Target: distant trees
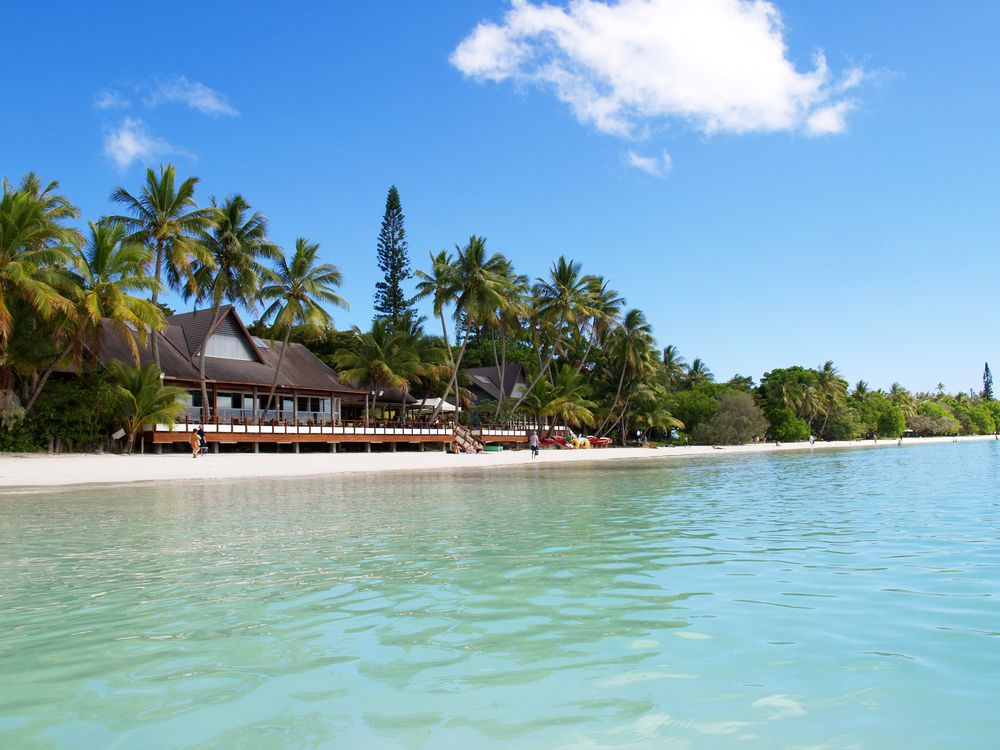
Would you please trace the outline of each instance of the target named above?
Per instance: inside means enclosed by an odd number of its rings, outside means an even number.
[[[412,311],[410,301],[403,289],[403,283],[411,276],[408,255],[408,247],[400,198],[397,188],[393,185],[389,189],[377,245],[378,264],[385,277],[376,284],[374,306],[377,318],[386,321],[387,330],[391,331],[397,328],[408,312]]]
[[[153,387],[153,370],[119,374],[115,382],[95,364],[102,332],[113,328],[130,345],[134,361],[151,340],[158,361],[157,335],[170,311],[158,298],[169,287],[195,302],[216,323],[226,302],[251,310],[261,303],[266,309],[251,331],[282,340],[267,406],[272,408],[290,342],[302,342],[351,381],[377,391],[394,385],[419,399],[441,398],[431,417],[437,417],[446,398],[463,407],[462,417],[484,422],[534,418],[549,425],[564,424],[624,442],[638,433],[655,441],[682,429],[697,441],[738,444],[763,434],[782,441],[806,440],[811,434],[831,441],[873,436],[991,433],[1000,423],[1000,403],[993,400],[992,376],[986,363],[981,393],[912,393],[896,382],[886,392],[859,381],[852,391],[830,360],[815,368],[797,366],[772,369],[757,384],[743,375],[719,383],[700,356],[687,363],[675,345],[660,347],[644,312],[627,305],[608,279],[561,255],[533,282],[477,234],[451,252],[431,253],[427,267],[416,271],[416,296],[430,302],[435,320],[428,332],[403,289],[410,274],[404,218],[397,189],[389,188],[378,244],[379,266],[385,277],[376,286],[376,314],[370,330],[335,331],[329,307],[345,307],[340,270],[321,259],[318,245],[300,237],[288,257],[268,239],[266,219],[238,195],[199,208],[194,195],[197,178],[179,179],[170,165],[148,171],[136,194],[117,187],[111,197],[123,214],[91,222],[88,238],[71,225],[80,212],[57,188],[30,173],[17,186],[4,180],[0,206],[0,449],[100,444],[114,420],[124,420],[120,406],[127,393],[151,403],[163,395]],[[462,368],[495,365],[500,396],[471,407]],[[505,365],[517,362],[526,381],[511,394]],[[93,395],[93,409],[83,414],[80,388]],[[56,377],[63,365],[81,372],[78,379]],[[206,351],[203,346],[198,365],[204,387]]]

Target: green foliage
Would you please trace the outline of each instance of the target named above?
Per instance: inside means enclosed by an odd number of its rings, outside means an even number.
[[[972,435],[989,434],[995,431],[996,427],[992,410],[983,403],[977,403],[972,400],[954,404],[953,409],[955,416],[961,424],[963,433]]]
[[[905,428],[905,418],[901,409],[895,406],[890,403],[879,410],[876,428],[876,433],[880,436],[889,438],[893,438],[901,436]]]
[[[108,364],[108,370],[115,383],[115,415],[126,433],[125,453],[131,453],[137,433],[145,426],[159,423],[172,424],[184,411],[183,399],[188,392],[181,388],[163,385],[159,369],[152,363],[138,368],[113,360]]]
[[[716,414],[708,421],[698,425],[693,434],[694,442],[701,444],[713,444],[736,445],[747,443],[756,437],[764,435],[768,427],[768,422],[750,394],[743,392],[724,395],[719,402]]]
[[[692,435],[699,425],[706,422],[716,415],[720,400],[727,391],[726,386],[703,382],[687,390],[680,390],[670,395],[669,402],[669,410],[672,415],[683,423],[687,432]]]
[[[864,428],[865,436],[870,435],[886,438],[893,438],[902,435],[906,425],[905,417],[902,409],[894,404],[885,394],[880,391],[866,393],[864,399],[853,395],[848,401],[858,413]]]
[[[821,435],[824,440],[835,441],[844,441],[853,440],[863,436],[867,430],[857,409],[853,405],[846,404],[832,410],[828,417],[826,425]]]
[[[104,446],[113,430],[116,403],[114,388],[98,370],[77,376],[53,379],[37,399],[33,409],[23,421],[5,430],[0,430],[0,450],[23,451],[47,451],[50,446],[62,444],[70,451],[80,450]]]
[[[374,305],[376,316],[388,322],[389,331],[393,331],[410,310],[410,303],[402,288],[402,283],[411,276],[407,252],[408,246],[404,225],[404,217],[397,188],[393,185],[389,189],[377,246],[378,264],[384,275],[384,279],[376,283]]]
[[[768,435],[772,440],[791,442],[800,442],[808,439],[810,432],[808,423],[803,419],[799,418],[791,408],[781,406],[765,409],[765,415],[770,424]]]
[[[961,431],[962,425],[949,408],[943,404],[931,400],[918,405],[917,413],[907,419],[907,427],[917,436],[956,435]]]

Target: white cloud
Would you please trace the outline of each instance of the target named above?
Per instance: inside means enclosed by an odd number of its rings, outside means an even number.
[[[818,109],[809,116],[806,122],[806,132],[812,136],[839,134],[847,130],[846,116],[854,107],[854,101],[841,101]]]
[[[464,74],[476,80],[525,82],[551,89],[559,99],[570,106],[577,119],[607,133],[632,139],[657,122],[678,118],[704,134],[788,131],[803,131],[810,134],[842,132],[852,105],[840,97],[861,83],[864,71],[856,67],[838,80],[829,72],[823,52],[816,52],[812,69],[800,72],[788,57],[780,14],[774,3],[763,0],[571,0],[566,7],[514,0],[502,23],[482,22],[454,49],[449,61]]]
[[[146,105],[152,108],[164,103],[181,103],[206,115],[227,116],[236,116],[240,114],[229,102],[226,96],[199,82],[191,81],[184,76],[179,76],[167,81],[161,81],[156,83],[144,101]]]
[[[672,159],[669,153],[665,149],[662,153],[661,157],[651,156],[644,156],[630,150],[625,154],[629,165],[634,167],[652,176],[661,177],[667,175],[672,168]]]
[[[94,102],[94,106],[99,109],[128,109],[131,105],[130,101],[124,97],[119,92],[112,90],[102,90],[95,95]]]
[[[150,134],[142,120],[126,117],[119,127],[106,132],[104,142],[104,154],[114,162],[121,171],[125,171],[134,161],[146,161],[168,155],[175,154],[190,156],[192,155],[184,150]]]

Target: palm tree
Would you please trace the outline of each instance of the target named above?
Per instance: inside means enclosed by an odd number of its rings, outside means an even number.
[[[857,399],[863,401],[867,400],[871,393],[869,385],[865,380],[859,380],[855,385],[853,395]]]
[[[672,415],[669,409],[667,398],[668,394],[666,390],[660,386],[652,386],[643,389],[637,393],[632,411],[637,428],[642,428],[643,436],[647,436],[651,429],[656,429],[666,431],[673,429],[684,429],[684,424]]]
[[[550,417],[547,435],[551,435],[557,421],[572,427],[593,425],[595,420],[593,410],[597,405],[587,397],[589,389],[584,378],[567,363],[555,369],[552,382],[541,382],[525,402],[529,411],[539,419]]]
[[[211,207],[217,213],[210,229],[201,231],[197,238],[209,254],[191,270],[196,291],[185,296],[194,296],[199,303],[205,302],[211,304],[211,321],[208,331],[213,331],[220,317],[223,301],[253,310],[263,280],[269,278],[270,271],[261,264],[262,259],[277,260],[281,250],[267,239],[267,221],[258,211],[248,216],[251,207],[241,195],[235,195],[227,198],[220,208],[212,198]],[[207,420],[209,413],[206,372],[207,337],[201,346],[199,358],[199,374],[201,383],[203,418]]]
[[[820,435],[824,434],[830,413],[844,404],[847,394],[847,382],[840,375],[832,360],[827,360],[818,371],[817,384],[823,404],[824,418],[823,423],[820,429]]]
[[[810,427],[811,427],[816,416],[823,408],[824,403],[823,398],[818,388],[813,385],[805,384],[801,389],[800,416],[804,418],[809,415],[807,421]]]
[[[61,312],[68,313],[72,305],[60,291],[67,283],[62,267],[68,263],[74,247],[74,236],[47,211],[45,201],[27,192],[13,189],[5,182],[0,200],[0,349],[6,347],[13,332],[15,323],[13,309],[23,303],[30,317],[46,320]]]
[[[539,331],[547,330],[551,332],[548,357],[540,366],[537,374],[512,409],[516,410],[545,375],[554,359],[562,350],[562,342],[565,326],[579,326],[594,313],[592,292],[595,284],[595,277],[581,275],[581,264],[561,256],[551,265],[548,279],[538,279],[532,291],[536,299],[534,315]],[[543,347],[539,346],[539,355]]]
[[[79,277],[79,286],[75,294],[74,331],[66,347],[53,361],[36,384],[24,411],[30,411],[55,367],[69,356],[73,349],[87,343],[95,354],[101,345],[101,323],[105,320],[122,340],[129,344],[135,363],[139,364],[139,344],[145,344],[150,333],[163,327],[164,321],[162,311],[150,301],[137,297],[137,293],[153,293],[158,283],[144,272],[150,253],[144,245],[126,240],[126,230],[119,225],[91,222],[89,244],[74,255],[73,262]]]
[[[714,381],[714,376],[705,364],[700,358],[695,358],[687,369],[685,376],[685,382],[688,387],[692,387],[699,384],[708,382],[709,383]]]
[[[607,281],[602,277],[593,275],[590,279],[590,317],[587,322],[590,332],[585,350],[576,369],[581,372],[586,363],[594,343],[602,338],[618,321],[618,317],[625,302],[618,292],[610,288]]]
[[[331,264],[317,264],[319,245],[299,237],[295,244],[295,251],[290,264],[279,250],[276,260],[276,269],[260,292],[261,300],[272,302],[263,314],[262,320],[271,319],[272,341],[274,332],[284,330],[284,337],[268,400],[268,409],[272,408],[283,362],[293,326],[300,325],[319,333],[332,323],[332,317],[321,305],[325,303],[349,310],[349,304],[335,291],[342,283],[342,275],[338,268]]]
[[[158,303],[161,278],[165,268],[167,286],[174,288],[186,287],[193,292],[192,261],[211,262],[198,240],[202,232],[215,219],[215,209],[197,209],[193,192],[199,178],[189,177],[177,187],[174,166],[161,167],[158,176],[152,168],[147,169],[146,181],[137,197],[120,187],[115,188],[111,195],[111,200],[123,206],[130,215],[109,217],[110,222],[124,226],[130,233],[130,239],[147,245],[153,252],[154,277],[157,283],[151,298],[154,305]],[[154,335],[151,340],[154,360],[159,367],[159,337]]]
[[[787,381],[781,385],[781,402],[784,407],[792,410],[797,417],[801,414],[804,397],[804,389],[802,384],[796,381]]]
[[[407,394],[416,387],[421,389],[424,395],[420,405],[421,415],[428,396],[433,392],[439,392],[438,388],[443,385],[443,381],[450,375],[452,368],[441,339],[437,337],[425,335],[423,331],[424,318],[414,314],[412,310],[408,310],[395,324],[394,331],[400,334],[403,339],[401,347],[412,351],[419,364],[419,369],[413,370],[413,376],[407,380],[404,390]]]
[[[600,432],[606,427],[611,428],[618,423],[628,406],[628,399],[621,399],[627,376],[631,380],[643,381],[652,373],[655,363],[652,348],[654,344],[651,327],[642,311],[638,309],[632,309],[625,314],[620,325],[615,329],[610,338],[608,348],[609,359],[620,371],[615,396],[608,410],[608,414],[601,426]],[[624,406],[616,418],[612,418],[618,405],[624,400]]]
[[[429,273],[419,270],[414,273],[419,280],[416,286],[416,298],[420,299],[431,296],[434,315],[438,316],[441,322],[444,345],[448,352],[448,361],[453,361],[444,312],[445,307],[453,301],[457,286],[456,270],[452,256],[446,250],[442,250],[436,255],[430,253],[431,263],[431,269]]]
[[[503,290],[499,304],[488,324],[491,330],[491,338],[494,361],[498,374],[499,395],[494,414],[494,420],[499,419],[505,396],[505,380],[507,360],[507,342],[510,334],[521,329],[522,321],[530,313],[527,301],[528,291],[528,280],[526,276],[515,273],[511,263],[505,259],[500,275],[503,283]],[[498,354],[497,341],[498,333],[500,340],[500,350]]]
[[[374,392],[372,412],[376,406],[378,397],[384,388],[402,388],[404,395],[404,409],[406,395],[412,382],[425,371],[419,356],[419,352],[407,330],[390,330],[391,320],[378,318],[373,321],[371,331],[365,332],[355,326],[353,330],[356,342],[351,349],[341,349],[335,355],[339,375],[346,381],[364,386]]]
[[[662,363],[665,376],[669,385],[676,386],[682,379],[686,371],[686,364],[677,347],[673,345],[666,345],[662,351]]]
[[[487,321],[500,303],[504,287],[503,276],[506,260],[502,255],[495,253],[487,257],[485,238],[473,235],[464,248],[456,248],[458,254],[453,268],[454,280],[453,290],[456,320],[465,321],[461,347],[454,363],[452,373],[441,400],[431,415],[431,421],[437,417],[451,390],[455,388],[459,371],[474,325],[480,325]]]
[[[917,414],[917,403],[912,394],[898,382],[894,382],[890,388],[889,397],[891,402],[901,410],[906,419],[912,419]]]
[[[172,424],[184,411],[183,397],[188,393],[182,388],[163,385],[159,369],[152,363],[139,367],[130,366],[113,359],[106,365],[116,383],[117,413],[126,434],[125,452],[131,455],[137,433],[146,425],[163,423]]]

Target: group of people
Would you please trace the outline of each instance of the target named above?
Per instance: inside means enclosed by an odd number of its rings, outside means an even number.
[[[199,426],[198,428],[192,429],[190,440],[190,444],[192,449],[192,457],[195,458],[202,454],[207,454],[208,448],[203,427]]]

